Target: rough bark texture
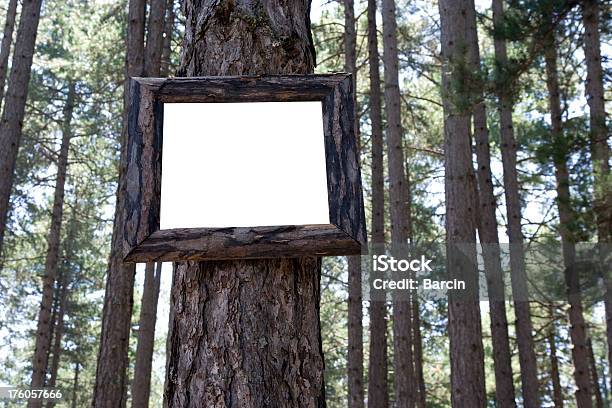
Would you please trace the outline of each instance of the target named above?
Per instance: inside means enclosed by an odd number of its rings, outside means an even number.
[[[22,128],[29,82],[42,0],[24,0],[22,5],[21,14],[14,51],[8,87],[0,125],[0,171],[0,254],[2,253],[3,241],[8,215],[10,198],[14,177],[14,170],[22,133]]]
[[[162,50],[164,38],[163,36],[164,28],[165,12],[166,0],[151,0],[150,3],[147,30],[146,47],[145,51],[144,70],[145,76],[160,77]]]
[[[480,55],[477,30],[475,5],[473,0],[469,0],[468,19],[468,32],[470,60],[474,76],[473,127],[478,169],[477,174],[479,200],[476,221],[484,258],[484,263],[488,292],[490,316],[490,327],[492,339],[495,382],[496,407],[516,407],[515,393],[511,363],[511,353],[509,341],[503,271],[501,263],[496,214],[497,205],[494,192],[487,121],[487,115],[481,81]]]
[[[348,338],[347,369],[348,391],[348,408],[364,408],[363,348],[363,324],[362,297],[361,260],[359,256],[348,257]],[[357,76],[356,61],[356,27],[354,5],[354,0],[344,0],[344,12],[345,32],[344,36],[345,72],[352,74],[355,112],[358,112],[356,97],[356,80]],[[356,140],[359,147],[359,121],[356,113],[354,124]]]
[[[405,173],[402,140],[400,94],[398,69],[399,65],[397,42],[397,29],[394,0],[382,0],[383,41],[383,54],[385,89],[384,95],[388,128],[386,137],[387,141],[391,230],[391,239],[392,245],[406,247],[408,240],[408,233],[409,215],[407,210],[408,192],[407,179]],[[396,407],[414,407],[416,395],[416,383],[414,373],[414,363],[412,346],[411,342],[412,338],[412,313],[410,301],[405,299],[393,299],[393,330],[395,385]]]
[[[323,372],[324,368],[319,317],[320,285],[320,258],[275,259],[261,260],[193,262],[175,264],[174,270],[165,398],[168,407],[325,407]],[[242,1],[207,4],[186,0],[183,4],[186,17],[186,26],[180,72],[184,75],[232,75],[312,72],[315,58],[310,29],[309,15],[310,3],[306,0],[283,3],[268,0],[258,3]]]
[[[590,146],[595,188],[594,207],[597,223],[598,243],[609,244],[612,240],[612,189],[609,165],[610,152],[608,142],[609,135],[606,120],[599,28],[599,2],[595,0],[585,0],[582,4],[583,11],[584,39],[584,48],[587,71],[587,76],[585,85],[587,102],[589,106],[591,139]],[[606,293],[604,298],[607,333],[608,355],[608,361],[612,365],[612,273],[609,267],[603,277],[606,288]],[[610,376],[610,387],[612,387],[612,376]]]
[[[547,340],[549,348],[550,358],[550,374],[553,391],[552,397],[555,408],[564,408],[564,400],[563,393],[560,381],[559,365],[557,353],[555,334],[555,324],[554,320],[555,318],[554,307],[550,305],[549,312],[551,320],[550,328],[548,333]]]
[[[174,23],[175,17],[174,4],[174,0],[167,0],[166,7],[166,13],[164,25],[164,36],[162,48],[161,61],[160,74],[164,77],[170,74],[172,46],[172,40],[174,32]]]
[[[574,367],[574,379],[576,383],[576,390],[575,395],[578,408],[592,407],[592,393],[589,366],[589,358],[587,346],[586,324],[584,319],[578,272],[575,267],[575,245],[573,235],[573,227],[575,219],[570,200],[570,184],[567,162],[567,153],[564,148],[562,126],[562,116],[557,68],[557,51],[554,36],[554,29],[547,38],[548,44],[545,53],[546,75],[551,123],[552,140],[556,147],[553,158],[555,170],[557,201],[557,207],[559,215],[559,231],[560,231],[568,299],[570,307],[569,309],[570,335],[572,343],[572,356]]]
[[[32,372],[31,387],[36,388],[45,386],[45,375],[47,371],[48,357],[52,327],[50,323],[50,319],[55,281],[57,276],[59,265],[60,237],[63,214],[64,192],[68,163],[69,144],[72,136],[71,124],[75,101],[75,85],[72,81],[69,85],[68,95],[63,111],[62,140],[57,163],[57,172],[50,228],[47,240],[48,244],[43,279],[42,298],[39,310]],[[42,400],[29,400],[29,407],[42,407]],[[58,322],[61,312],[58,316]]]
[[[464,106],[459,102],[465,98],[464,90],[457,84],[464,84],[467,79],[462,76],[469,57],[466,52],[469,44],[468,32],[469,24],[467,20],[470,4],[469,0],[440,0],[439,5],[441,21],[441,46],[443,62],[442,81],[443,86],[445,173],[446,224],[447,236],[447,267],[449,278],[464,279],[468,291],[460,296],[452,293],[449,296],[449,327],[451,374],[451,403],[454,408],[471,407],[485,407],[484,361],[477,282],[475,243],[475,183],[471,159],[470,117],[469,106]]]
[[[152,360],[154,350],[155,330],[155,326],[157,315],[157,307],[160,288],[161,270],[161,263],[157,263],[157,269],[154,263],[146,263],[145,275],[139,322],[138,341],[136,352],[136,360],[134,370],[134,377],[132,381],[132,407],[137,408],[148,407],[149,402]]]
[[[511,282],[514,301],[515,318],[523,400],[525,408],[539,408],[537,368],[528,293],[521,221],[521,206],[517,170],[517,144],[514,133],[512,113],[513,109],[513,103],[511,94],[504,80],[505,69],[508,65],[507,47],[505,38],[497,34],[494,39],[495,56],[497,67],[498,83],[496,87],[500,125],[504,188],[507,219],[507,230],[510,246],[510,258]],[[496,28],[501,29],[504,16],[504,5],[503,0],[493,0],[493,18]]]
[[[369,94],[370,98],[371,141],[372,205],[371,236],[372,249],[381,250],[385,243],[384,218],[384,185],[383,152],[384,146],[382,128],[381,92],[376,15],[376,0],[368,0],[368,59],[370,86]],[[370,301],[369,311],[370,323],[370,339],[368,376],[369,380],[368,389],[368,408],[388,408],[387,361],[387,339],[386,335],[387,327],[387,314],[386,301]]]
[[[17,5],[17,0],[9,0],[8,6],[6,12],[6,18],[3,33],[3,38],[0,47],[0,107],[4,96],[4,90],[8,68],[8,64],[10,53],[13,37],[13,33],[16,19]]]
[[[123,230],[122,226],[125,196],[125,169],[127,129],[127,117],[129,76],[142,76],[144,67],[144,26],[146,1],[142,0],[129,0],[126,60],[126,82],[124,86],[124,105],[123,128],[121,136],[121,144],[119,177],[117,189],[114,221],[102,319],[102,327],[93,399],[93,407],[121,408],[125,406],[127,397],[127,378],[128,352],[135,269],[134,264],[123,263]]]

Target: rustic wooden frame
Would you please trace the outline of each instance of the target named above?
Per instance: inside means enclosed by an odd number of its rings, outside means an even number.
[[[354,109],[352,82],[350,74],[244,77],[131,78],[128,123],[127,154],[124,163],[127,177],[123,225],[124,261],[131,262],[205,260],[336,255],[359,255],[366,244],[365,220],[357,144],[354,132]],[[160,230],[161,173],[163,132],[163,103],[170,102],[259,102],[264,101],[321,101],[324,131],[330,224],[320,225],[296,225],[265,227],[188,228]]]

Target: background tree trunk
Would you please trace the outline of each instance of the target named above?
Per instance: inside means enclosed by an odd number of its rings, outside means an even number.
[[[9,204],[14,178],[14,170],[22,133],[22,128],[29,82],[42,0],[23,0],[20,19],[14,51],[9,82],[0,125],[0,172],[0,256],[2,253],[3,241],[9,210]]]
[[[175,18],[174,11],[174,0],[167,0],[166,9],[166,13],[164,27],[164,35],[161,58],[161,65],[160,70],[161,76],[166,76],[170,73],[171,59],[172,43],[172,39],[174,32],[174,22]]]
[[[371,151],[372,198],[371,243],[373,250],[378,251],[383,249],[385,242],[384,219],[384,178],[382,121],[379,61],[376,15],[376,0],[368,0],[367,16],[368,20],[368,53],[370,88]],[[386,335],[387,327],[387,312],[385,300],[375,301],[370,299],[369,311],[370,325],[370,335],[368,376],[369,380],[368,389],[368,408],[388,408],[387,366],[387,339]]]
[[[462,103],[467,96],[461,86],[469,79],[462,77],[469,57],[466,52],[469,42],[467,17],[470,6],[469,0],[439,0],[441,24],[441,46],[443,62],[442,89],[444,112],[445,195],[446,205],[447,255],[447,268],[450,280],[454,278],[465,280],[467,290],[460,295],[449,294],[449,327],[451,374],[451,405],[456,408],[471,407],[476,408],[485,406],[484,359],[478,294],[475,245],[475,184],[471,156],[470,119],[469,104]]]
[[[166,0],[151,0],[150,2],[146,41],[144,66],[145,76],[156,77],[160,75],[162,52],[164,37],[163,38],[164,28],[165,12]]]
[[[551,320],[550,327],[547,338],[550,356],[550,375],[553,389],[553,393],[552,397],[555,408],[564,408],[564,400],[563,393],[560,381],[559,365],[558,361],[555,334],[555,317],[554,308],[551,304],[549,308],[549,313]]]
[[[168,342],[165,402],[168,407],[260,407],[275,406],[298,407],[325,407],[323,374],[324,368],[320,330],[319,311],[320,289],[319,283],[321,262],[319,258],[307,258],[176,263],[174,267],[170,331]],[[183,4],[186,17],[186,27],[181,59],[180,75],[249,75],[312,72],[315,58],[309,19],[310,1],[303,0],[280,4],[269,2],[224,2],[213,5],[187,0]]]
[[[71,124],[75,103],[75,83],[70,81],[67,98],[63,111],[62,140],[57,163],[57,174],[49,234],[47,239],[48,243],[43,280],[42,298],[39,311],[36,335],[31,384],[31,388],[39,388],[45,386],[45,376],[47,369],[51,330],[50,319],[55,281],[58,272],[61,228],[63,215],[64,193],[68,163],[69,146],[72,135]],[[42,407],[42,400],[29,400],[28,407]],[[61,314],[58,312],[58,322]]]
[[[13,37],[13,33],[16,19],[17,5],[17,0],[9,0],[8,6],[6,12],[6,19],[3,34],[3,38],[0,47],[0,107],[2,106],[2,102],[4,95],[4,91],[10,53]]]
[[[142,300],[141,305],[138,335],[138,341],[136,353],[136,360],[134,370],[134,377],[132,383],[132,406],[135,408],[148,407],[149,403],[151,376],[152,360],[154,350],[155,336],[155,327],[157,315],[157,307],[160,288],[161,270],[162,263],[157,263],[157,269],[154,263],[146,263],[145,276]]]
[[[556,147],[553,159],[554,163],[557,195],[557,205],[559,216],[559,227],[565,272],[564,272],[570,309],[569,308],[570,335],[572,342],[572,357],[574,365],[574,377],[577,389],[575,393],[578,408],[592,407],[592,398],[586,328],[583,313],[578,272],[575,268],[575,247],[573,235],[573,228],[575,220],[570,200],[570,183],[567,165],[567,152],[563,141],[562,118],[557,68],[557,56],[556,43],[554,37],[554,29],[551,28],[545,53],[546,75],[551,121],[552,142]]]
[[[129,94],[127,78],[134,76],[142,76],[144,68],[144,33],[146,0],[129,0],[126,60],[126,80],[124,87],[123,127],[121,137],[121,145],[119,175],[116,198],[115,213],[103,310],[101,334],[93,399],[93,407],[105,407],[120,408],[125,406],[127,397],[127,378],[128,354],[135,271],[135,265],[122,262],[122,229],[125,194],[126,165],[127,113]]]
[[[474,1],[470,0],[468,14],[468,32],[469,50],[472,73],[476,76],[472,80],[475,85],[473,107],[473,125],[478,169],[477,174],[479,200],[478,211],[476,222],[483,254],[488,291],[495,380],[495,387],[496,407],[516,407],[508,329],[505,301],[504,277],[501,262],[496,213],[497,205],[494,192],[487,121],[487,116],[481,79],[480,56],[476,18],[476,13]]]
[[[596,362],[593,350],[591,338],[587,338],[587,346],[589,354],[590,375],[592,380],[593,388],[595,399],[596,405],[595,403],[596,408],[604,408],[603,398],[599,386],[599,382]]]

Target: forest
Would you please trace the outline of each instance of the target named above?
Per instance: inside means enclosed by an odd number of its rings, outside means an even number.
[[[4,0],[0,5],[0,21],[4,22],[0,57],[0,407],[340,407],[359,408],[612,407],[612,177],[610,173],[610,110],[612,102],[612,1],[608,0],[197,0]],[[122,242],[127,179],[126,168],[129,77],[179,77],[332,73],[351,72],[354,91],[355,125],[370,251],[410,247],[434,259],[433,277],[467,280],[470,290],[464,297],[452,291],[379,292],[371,286],[370,256],[281,258],[136,264],[123,261]],[[5,389],[59,389],[60,399],[8,398]]]

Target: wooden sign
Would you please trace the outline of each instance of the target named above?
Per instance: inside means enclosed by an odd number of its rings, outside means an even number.
[[[365,221],[357,145],[354,133],[354,113],[351,77],[346,74],[248,77],[131,78],[127,152],[125,161],[127,180],[124,220],[124,260],[130,262],[208,260],[360,254],[366,240]]]

